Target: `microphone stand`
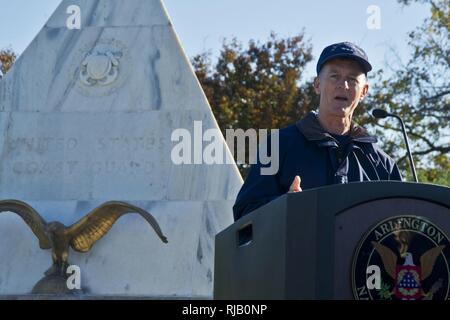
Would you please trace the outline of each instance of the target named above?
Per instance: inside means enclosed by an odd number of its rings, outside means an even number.
[[[405,126],[403,121],[402,118],[394,114],[388,114],[391,116],[399,120],[401,124],[403,134],[406,146],[410,164],[414,180],[416,181],[414,182],[418,182],[418,180],[415,167],[410,149],[408,138],[406,132]]]

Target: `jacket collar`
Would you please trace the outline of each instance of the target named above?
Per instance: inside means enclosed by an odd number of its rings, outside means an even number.
[[[296,123],[297,127],[307,140],[319,142],[319,141],[328,140],[335,141],[331,134],[326,131],[321,125],[317,117],[317,113],[313,111],[309,113],[302,119]],[[356,142],[369,143],[377,143],[377,138],[368,134],[366,130],[352,121],[350,132],[351,140]]]

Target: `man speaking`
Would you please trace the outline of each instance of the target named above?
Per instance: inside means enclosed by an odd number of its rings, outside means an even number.
[[[352,121],[353,112],[368,93],[367,73],[372,69],[365,52],[353,43],[344,42],[331,45],[323,49],[317,64],[317,76],[314,82],[315,92],[321,96],[318,112],[311,112],[295,124],[279,131],[279,171],[273,175],[262,175],[260,168],[264,166],[258,161],[252,168],[237,197],[233,210],[235,220],[263,205],[288,192],[295,192],[327,185],[378,180],[402,180],[397,165],[376,143],[377,139]]]

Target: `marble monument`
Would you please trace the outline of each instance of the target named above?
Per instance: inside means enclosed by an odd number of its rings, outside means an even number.
[[[126,296],[211,298],[213,286],[214,238],[217,233],[232,223],[232,206],[242,181],[235,164],[173,164],[171,151],[175,143],[171,139],[172,132],[180,127],[192,131],[194,121],[201,121],[204,129],[217,128],[217,124],[162,2],[157,0],[64,0],[8,73],[0,82],[0,199],[15,199],[24,201],[40,212],[47,221],[56,220],[69,225],[103,202],[112,200],[125,201],[149,211],[157,220],[169,243],[165,245],[138,215],[128,215],[117,222],[109,233],[84,255],[71,251],[71,263],[80,267],[82,285],[90,295],[119,295]],[[16,214],[0,213],[0,296],[28,294],[50,264],[50,252],[39,249],[37,238]],[[224,153],[230,152],[221,136]]]

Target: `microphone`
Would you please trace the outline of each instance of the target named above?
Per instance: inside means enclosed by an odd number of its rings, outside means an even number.
[[[404,124],[402,118],[397,115],[389,113],[386,111],[382,109],[375,109],[372,111],[372,115],[376,118],[381,119],[388,117],[393,117],[399,120],[401,124],[402,131],[404,138],[406,146],[410,164],[413,176],[413,177],[416,183],[418,180],[412,155],[410,150],[409,143]]]

